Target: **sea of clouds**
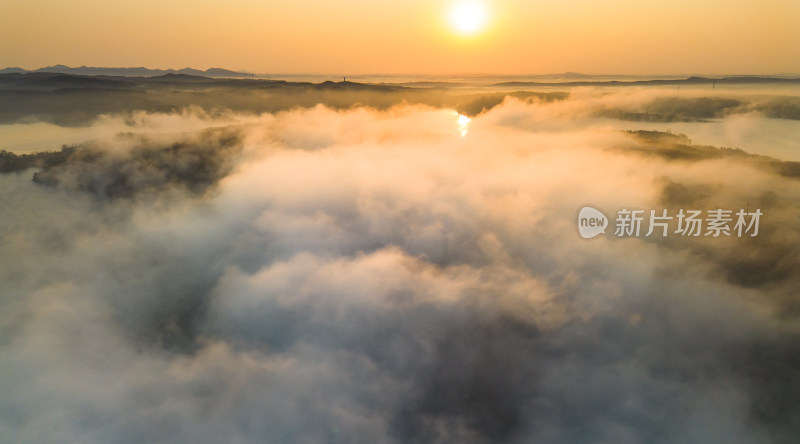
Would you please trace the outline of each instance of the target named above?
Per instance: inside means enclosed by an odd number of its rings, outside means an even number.
[[[97,139],[76,145],[66,162],[0,175],[0,442],[347,442],[742,442],[792,442],[800,436],[800,267],[800,180],[792,164],[723,151],[716,155],[691,155],[698,146],[687,144],[677,156],[659,136],[650,141],[608,126],[595,112],[612,104],[653,100],[621,92],[615,95],[573,94],[568,100],[545,102],[512,98],[473,118],[463,136],[454,110],[420,105],[399,105],[387,109],[315,107],[254,115],[209,115],[195,108],[172,114],[136,112],[95,120]],[[577,234],[576,215],[584,204],[603,209],[612,219],[617,209],[760,208],[763,213],[758,237],[600,237],[586,241]]]

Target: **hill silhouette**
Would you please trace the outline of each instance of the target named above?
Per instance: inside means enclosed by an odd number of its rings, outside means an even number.
[[[25,70],[21,68],[13,67],[7,68],[0,70],[0,74],[11,73],[54,73],[78,75],[109,76],[146,77],[161,76],[167,74],[181,74],[212,77],[219,78],[251,78],[253,74],[233,71],[221,68],[210,68],[204,71],[192,68],[172,69],[153,69],[142,67],[90,67],[86,66],[74,67],[59,64],[40,68],[35,70]]]

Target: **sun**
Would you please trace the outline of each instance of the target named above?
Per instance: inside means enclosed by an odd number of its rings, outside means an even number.
[[[454,30],[465,35],[472,35],[479,31],[485,26],[488,16],[486,8],[480,1],[474,0],[458,0],[451,8],[449,12],[449,21]]]

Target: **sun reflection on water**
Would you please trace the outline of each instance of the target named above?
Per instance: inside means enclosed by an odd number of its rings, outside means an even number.
[[[468,131],[468,127],[471,120],[470,118],[462,114],[459,114],[458,117],[457,121],[462,137],[466,135]]]

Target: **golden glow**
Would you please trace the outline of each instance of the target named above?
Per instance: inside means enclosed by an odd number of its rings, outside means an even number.
[[[767,74],[800,72],[800,45],[786,43],[800,41],[800,1],[796,0],[672,0],[668,2],[572,0],[568,1],[490,0],[407,0],[402,2],[295,0],[135,0],[0,0],[0,69],[10,65],[33,69],[58,63],[73,66],[145,66],[154,68],[217,67],[261,73],[320,73],[353,76],[366,73],[485,74],[528,74],[561,72],[651,74]]]
[[[462,34],[469,35],[473,34],[479,31],[484,27],[487,20],[487,11],[484,5],[478,1],[472,0],[460,0],[451,7],[449,14],[450,25],[457,31]]]

